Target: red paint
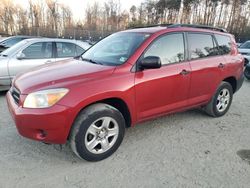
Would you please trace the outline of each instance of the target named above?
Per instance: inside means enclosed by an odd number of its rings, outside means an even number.
[[[163,34],[171,32],[183,32],[187,31],[216,33],[223,34],[219,32],[201,29],[187,28],[178,28],[166,29],[162,27],[133,30],[131,32],[144,32],[153,33],[135,52],[123,65],[117,67],[105,66],[87,63],[83,63],[77,60],[69,60],[37,68],[25,74],[19,76],[14,80],[14,85],[21,93],[19,106],[15,103],[9,91],[7,95],[7,100],[10,111],[15,121],[18,130],[21,135],[32,139],[50,143],[66,143],[72,125],[79,112],[87,106],[98,101],[110,98],[119,98],[125,102],[130,112],[132,126],[139,122],[166,114],[185,110],[191,108],[200,106],[208,103],[221,81],[230,77],[240,80],[243,70],[243,57],[238,54],[236,44],[233,37],[230,34],[222,33],[231,37],[233,49],[229,55],[221,56],[216,56],[202,59],[164,66],[159,69],[154,69],[137,72],[131,71],[136,62],[148,45],[158,37]],[[24,101],[27,94],[40,90],[52,88],[63,88],[69,88],[69,93],[55,105],[49,108],[43,109],[26,109],[22,107]],[[179,73],[184,69],[192,73],[183,76]],[[224,68],[218,68],[220,63],[225,64]]]

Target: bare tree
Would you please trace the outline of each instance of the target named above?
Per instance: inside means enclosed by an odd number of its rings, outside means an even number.
[[[179,13],[177,22],[180,23],[181,21],[182,16],[183,12],[184,2],[184,0],[181,0],[180,5]]]

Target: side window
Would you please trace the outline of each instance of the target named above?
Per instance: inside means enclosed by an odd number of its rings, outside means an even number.
[[[197,59],[212,56],[218,55],[219,54],[218,49],[215,44],[212,36],[208,34],[193,33],[189,33],[188,36],[189,47],[190,55],[191,59]]]
[[[78,56],[82,54],[84,51],[85,53],[85,50],[79,46],[77,44],[76,47],[76,56]]]
[[[57,48],[57,57],[60,58],[72,57],[76,56],[76,45],[72,43],[61,42],[57,42],[56,44]]]
[[[160,57],[163,66],[164,65],[172,63],[177,63],[183,61],[184,61],[184,41],[183,34],[179,33],[175,33],[177,34],[169,34],[159,38],[160,39],[156,39],[144,54],[144,57],[151,56],[156,56]]]
[[[215,37],[218,43],[220,52],[223,54],[229,54],[231,51],[231,41],[230,37],[216,34]]]
[[[50,42],[40,42],[32,44],[22,51],[22,52],[25,56],[25,59],[43,59],[52,58],[52,43]]]

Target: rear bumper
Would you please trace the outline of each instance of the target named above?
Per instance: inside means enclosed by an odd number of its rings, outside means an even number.
[[[59,105],[55,105],[52,107],[44,109],[26,109],[21,107],[17,105],[9,92],[8,92],[6,97],[8,105],[9,110],[15,122],[18,131],[20,135],[27,138],[48,143],[59,144],[64,144],[67,140],[69,130],[71,126],[69,121],[67,117],[70,117],[70,111],[67,107]]]

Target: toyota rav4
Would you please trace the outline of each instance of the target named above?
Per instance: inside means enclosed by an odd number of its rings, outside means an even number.
[[[171,113],[182,111],[193,108],[201,108],[212,117],[219,117],[225,114],[230,106],[235,92],[242,86],[243,76],[244,58],[238,52],[234,37],[222,29],[205,26],[175,24],[174,25],[132,29],[116,33],[100,41],[80,56],[75,58],[41,66],[18,76],[13,80],[11,88],[7,94],[8,106],[20,134],[25,137],[47,143],[62,144],[69,142],[75,154],[80,158],[91,161],[97,161],[106,158],[116,151],[123,139],[126,126],[130,127],[140,122]]]

